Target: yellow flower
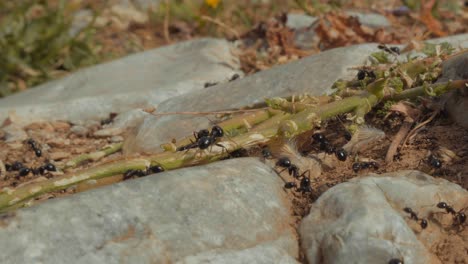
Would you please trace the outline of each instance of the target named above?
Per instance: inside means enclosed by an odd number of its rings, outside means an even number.
[[[213,8],[213,9],[217,8],[219,4],[222,1],[220,0],[205,0],[205,4]]]

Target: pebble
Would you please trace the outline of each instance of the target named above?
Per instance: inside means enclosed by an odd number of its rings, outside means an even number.
[[[89,129],[83,126],[77,125],[75,125],[70,128],[70,132],[71,132],[79,136],[85,137],[89,133]]]
[[[56,160],[60,160],[70,157],[70,154],[68,152],[58,151],[57,152],[53,152],[49,153],[49,155],[50,159],[55,161]]]

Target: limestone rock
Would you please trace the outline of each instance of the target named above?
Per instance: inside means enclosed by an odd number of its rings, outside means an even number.
[[[271,168],[254,158],[244,158],[213,163],[208,165],[166,172],[120,183],[47,202],[27,209],[18,210],[15,214],[2,216],[0,230],[1,263],[106,263],[217,263],[221,262],[230,263],[295,263],[294,259],[298,258],[298,245],[290,211],[290,204],[282,187],[282,181]]]
[[[232,46],[227,41],[217,39],[205,38],[180,43],[132,55],[110,62],[86,68],[65,77],[8,97],[0,99],[0,122],[6,119],[10,110],[15,110],[17,115],[23,117],[25,124],[42,120],[65,120],[75,123],[81,120],[94,119],[105,119],[111,111],[119,113],[136,108],[153,107],[165,100],[186,93],[197,90],[202,90],[206,81],[222,81],[232,76],[239,68],[238,60],[232,53]]]
[[[468,206],[468,192],[458,185],[439,178],[434,178],[419,171],[403,171],[353,179],[348,182],[340,184],[330,189],[323,194],[312,207],[310,213],[301,223],[300,232],[303,248],[310,263],[386,263],[393,258],[403,259],[405,263],[440,263],[437,257],[427,250],[440,247],[450,235],[442,229],[449,227],[452,223],[444,223],[441,218],[445,217],[450,222],[452,217],[446,214],[438,214],[444,211],[436,207],[437,203],[444,201],[451,205],[457,210]],[[406,207],[412,208],[417,213],[419,217],[428,219],[428,227],[424,230],[402,210]]]

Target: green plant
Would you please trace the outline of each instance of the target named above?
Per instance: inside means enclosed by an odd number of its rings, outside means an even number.
[[[8,6],[10,12],[2,17],[0,25],[0,97],[4,96],[28,86],[33,86],[64,73],[86,65],[96,63],[96,57],[93,51],[91,43],[94,31],[92,22],[78,32],[73,34],[71,32],[73,17],[69,14],[73,11],[66,1],[62,0],[55,6],[49,5],[47,1],[34,0],[18,1]]]

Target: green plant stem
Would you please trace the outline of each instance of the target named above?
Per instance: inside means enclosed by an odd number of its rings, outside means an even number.
[[[286,132],[290,137],[315,128],[322,121],[344,113],[352,112],[364,114],[379,102],[375,95],[365,92],[360,95],[347,98],[324,105],[305,110],[297,114],[277,113],[261,123],[246,133],[219,142],[224,148],[217,146],[204,150],[193,149],[185,152],[164,152],[141,158],[122,158],[78,172],[72,173],[48,180],[27,185],[13,189],[4,188],[0,195],[0,212],[20,207],[26,204],[34,198],[45,193],[61,190],[85,181],[122,174],[131,169],[144,169],[152,165],[161,165],[165,170],[169,170],[212,162],[228,156],[230,152],[243,148],[248,148],[260,144],[265,144]],[[467,81],[463,80],[441,84],[433,85],[433,89],[437,94],[457,88],[465,87]],[[425,90],[418,87],[409,90],[405,94],[410,97],[426,94]],[[384,100],[395,100],[394,97],[387,96]],[[407,99],[400,94],[398,98]],[[291,129],[286,131],[281,129]]]
[[[468,83],[468,79],[463,80],[459,80],[451,81],[443,83],[438,83],[430,85],[427,87],[421,86],[405,90],[398,94],[392,94],[384,97],[383,101],[393,100],[391,101],[396,101],[408,99],[414,99],[419,96],[423,96],[427,94],[426,90],[428,87],[432,89],[435,95],[440,95],[454,89],[461,89],[465,87]]]
[[[121,160],[106,163],[93,168],[88,169],[78,172],[70,173],[59,177],[44,181],[26,185],[15,189],[4,188],[0,194],[0,213],[11,208],[16,208],[27,203],[32,199],[42,194],[66,189],[81,182],[93,179],[98,179],[118,174],[122,174],[131,169],[144,169],[148,167],[150,163],[147,159],[135,158],[137,159],[119,159]]]
[[[60,169],[64,170],[63,169],[73,168],[87,161],[96,161],[106,156],[110,155],[119,151],[122,149],[123,143],[115,143],[98,151],[81,155],[67,162],[63,168]]]

